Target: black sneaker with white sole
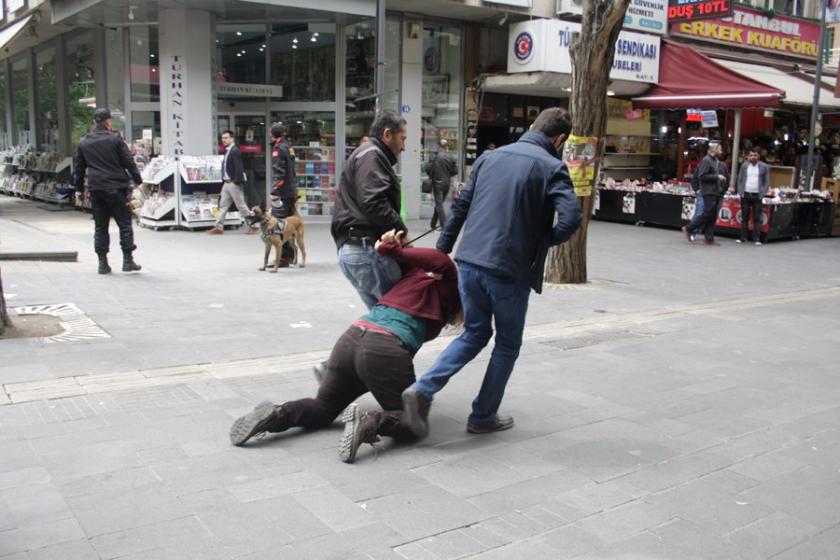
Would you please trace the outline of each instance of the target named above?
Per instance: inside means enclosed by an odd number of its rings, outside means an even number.
[[[255,406],[253,411],[237,419],[233,424],[230,430],[230,440],[233,445],[240,446],[247,442],[251,438],[268,431],[271,426],[277,421],[282,405],[275,405],[268,401],[264,401]]]
[[[404,421],[416,436],[419,440],[427,437],[429,432],[428,423],[428,416],[431,403],[418,390],[413,387],[409,387],[402,393],[401,397],[403,405]]]

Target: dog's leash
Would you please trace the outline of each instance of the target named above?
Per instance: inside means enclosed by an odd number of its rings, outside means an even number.
[[[407,245],[411,245],[415,242],[433,232],[439,229],[439,227],[434,227],[426,232],[411,240],[406,243]]]

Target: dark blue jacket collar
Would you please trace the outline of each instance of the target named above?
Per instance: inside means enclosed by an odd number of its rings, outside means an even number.
[[[549,138],[540,132],[526,132],[519,140],[519,142],[524,142],[536,145],[546,150],[552,156],[559,159],[559,154]]]

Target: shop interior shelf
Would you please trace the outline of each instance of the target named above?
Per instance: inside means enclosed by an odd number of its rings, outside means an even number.
[[[605,170],[617,170],[640,169],[650,169],[650,166],[611,166],[607,167],[603,167],[600,169]]]

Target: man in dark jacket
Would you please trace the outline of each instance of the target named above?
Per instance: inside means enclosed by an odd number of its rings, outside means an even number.
[[[120,235],[120,243],[124,258],[122,271],[127,272],[138,271],[142,268],[134,262],[132,253],[136,248],[134,243],[131,212],[127,205],[131,191],[130,179],[136,185],[142,184],[142,178],[127,146],[120,136],[111,131],[111,112],[105,108],[99,108],[94,112],[95,129],[83,137],[79,143],[75,160],[75,187],[78,193],[84,189],[86,173],[87,173],[87,189],[92,205],[95,224],[94,246],[99,259],[98,273],[105,274],[112,272],[107,260],[110,245],[109,226],[111,217],[118,224]]]
[[[377,254],[374,248],[376,240],[389,230],[408,231],[400,216],[401,193],[399,180],[393,168],[405,146],[406,135],[405,120],[393,112],[384,112],[377,115],[372,127],[369,142],[361,144],[351,155],[347,161],[341,177],[331,227],[331,232],[338,249],[338,262],[343,273],[357,291],[367,307],[372,308],[376,303],[401,277],[400,266],[390,258]]]
[[[741,233],[737,243],[746,243],[748,234],[750,215],[752,210],[753,228],[753,240],[757,246],[761,245],[764,237],[761,232],[762,222],[762,212],[763,198],[769,190],[769,168],[767,164],[759,160],[759,153],[757,149],[751,149],[748,154],[748,160],[739,170],[737,185],[737,192],[740,197],[741,217]]]
[[[221,134],[222,142],[225,147],[225,155],[223,161],[223,184],[220,201],[220,213],[215,226],[207,233],[214,234],[224,234],[224,222],[231,205],[235,205],[242,219],[246,220],[252,214],[246,203],[244,194],[245,180],[244,164],[241,153],[235,142],[233,132],[228,129]],[[255,234],[259,229],[252,225],[246,233]]]
[[[426,417],[433,396],[487,345],[496,327],[495,346],[479,393],[474,402],[466,427],[470,433],[485,433],[508,429],[513,426],[513,417],[497,415],[507,382],[519,353],[530,291],[541,293],[545,260],[550,246],[565,242],[578,228],[583,218],[566,167],[558,155],[571,130],[571,120],[565,109],[553,108],[542,112],[529,131],[518,142],[484,154],[475,163],[470,180],[452,208],[452,214],[437,243],[437,249],[450,253],[462,226],[465,230],[456,255],[460,277],[459,288],[464,316],[464,333],[447,347],[434,364],[419,380],[402,394],[407,423],[421,437],[429,432]]]
[[[703,229],[706,245],[719,245],[714,240],[714,230],[720,200],[726,189],[727,179],[725,166],[719,160],[722,153],[721,145],[716,143],[710,143],[707,154],[698,166],[695,172],[699,186],[699,194],[703,199],[703,213],[689,222],[682,230],[689,242],[693,241],[693,231]]]
[[[272,151],[272,189],[270,193],[270,211],[275,218],[284,219],[296,213],[297,189],[295,163],[295,154],[293,149],[284,138],[285,131],[282,125],[274,122],[270,129],[273,144]],[[287,267],[296,258],[296,250],[289,242],[282,247],[280,267]]]
[[[434,211],[430,225],[432,229],[437,228],[438,221],[442,228],[446,223],[446,216],[444,208],[444,204],[450,189],[451,178],[458,174],[458,167],[456,161],[447,151],[448,143],[446,139],[440,139],[438,152],[432,155],[428,163],[426,164],[425,169],[432,187],[432,191],[434,199]]]

